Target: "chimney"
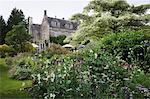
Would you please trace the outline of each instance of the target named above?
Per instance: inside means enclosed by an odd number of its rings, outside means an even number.
[[[28,24],[30,24],[31,26],[32,22],[32,17],[28,17]]]
[[[47,16],[47,12],[48,11],[44,10],[44,16]]]
[[[30,35],[32,32],[32,28],[31,30],[32,27],[32,23],[33,25],[32,21],[32,17],[28,17],[28,31]]]

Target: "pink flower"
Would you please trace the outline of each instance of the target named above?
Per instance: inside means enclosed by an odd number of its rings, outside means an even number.
[[[121,65],[124,69],[128,69],[129,67],[129,65],[126,61],[125,63],[121,63]]]

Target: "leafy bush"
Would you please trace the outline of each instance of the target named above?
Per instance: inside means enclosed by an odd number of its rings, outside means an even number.
[[[24,79],[30,79],[32,78],[31,75],[33,71],[37,68],[41,67],[43,65],[40,65],[46,61],[46,60],[51,58],[53,55],[57,55],[66,54],[68,53],[68,49],[67,51],[66,49],[61,47],[61,46],[56,44],[52,44],[50,48],[49,47],[48,51],[43,51],[45,52],[35,55],[30,54],[32,53],[21,53],[16,56],[12,58],[13,57],[7,57],[5,61],[6,61],[6,65],[7,63],[10,68],[9,73],[9,74],[11,78],[23,80]]]
[[[45,53],[51,56],[55,55],[68,54],[69,53],[69,49],[68,51],[67,49],[62,47],[62,46],[58,44],[52,43],[48,49],[47,48],[47,52],[46,50]]]
[[[12,78],[22,80],[27,79],[31,79],[31,77],[32,71],[36,68],[35,65],[36,67],[36,62],[34,62],[32,58],[28,56],[26,56],[22,54],[21,54],[17,56],[12,60],[12,62],[7,59],[6,63],[9,63],[7,62],[11,63],[12,66],[10,66],[11,69],[9,71],[9,76]]]
[[[26,42],[23,44],[23,48],[22,51],[25,52],[35,52],[36,50],[32,45],[30,42]]]
[[[11,50],[11,49],[8,45],[4,44],[2,45],[0,45],[0,57],[5,57],[7,53],[8,54]]]
[[[99,43],[100,47],[101,48],[112,54],[114,57],[118,56],[125,61],[130,64],[138,64],[136,65],[142,68],[146,73],[149,72],[150,72],[149,62],[150,62],[149,58],[150,50],[149,52],[150,41],[149,39],[143,31],[128,31],[126,32],[120,33],[114,34],[114,33],[107,35],[103,38],[102,39]]]
[[[141,70],[137,67],[135,66],[133,67],[132,68],[132,79],[126,82],[126,86],[128,86],[128,89],[129,87],[131,93],[133,94],[133,98],[144,98],[142,97],[147,98],[148,98],[150,94],[149,86],[150,88],[149,84],[150,86],[150,74],[146,74]]]

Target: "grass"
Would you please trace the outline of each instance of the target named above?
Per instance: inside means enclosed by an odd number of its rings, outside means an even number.
[[[8,75],[8,71],[9,69],[7,65],[5,63],[5,59],[0,58],[0,99],[27,99],[31,98],[28,93],[24,91],[20,91],[21,88],[23,88],[22,84],[25,83],[25,87],[27,87],[31,86],[31,81],[27,80],[22,81],[18,80],[10,79]]]

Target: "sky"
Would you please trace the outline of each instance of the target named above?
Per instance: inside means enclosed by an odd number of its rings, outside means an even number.
[[[24,13],[27,19],[28,16],[33,17],[33,23],[38,23],[39,25],[42,21],[43,16],[44,14],[44,10],[47,10],[47,15],[50,17],[56,17],[61,19],[62,18],[69,19],[73,14],[82,12],[83,8],[88,4],[90,0],[0,0],[0,15],[2,15],[3,16],[5,20],[7,20],[13,8],[21,9]],[[150,5],[150,0],[127,0],[127,2],[134,5],[147,4],[149,3]]]

